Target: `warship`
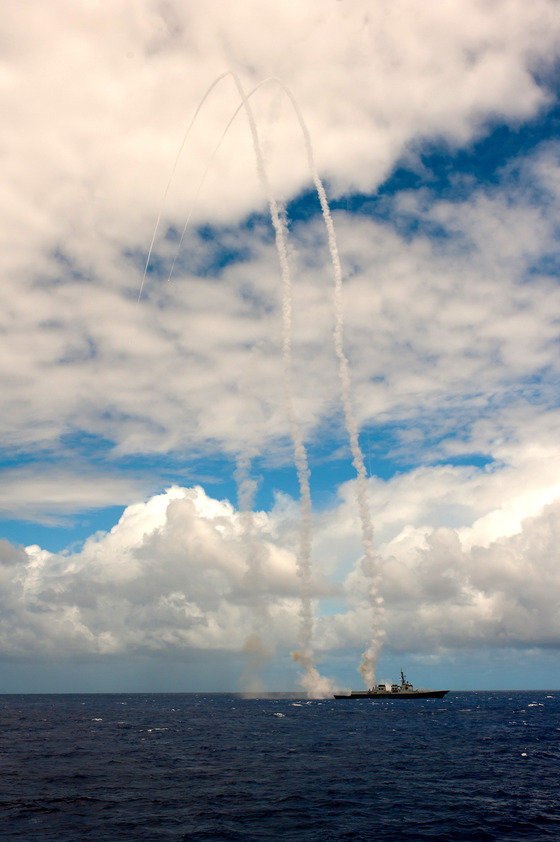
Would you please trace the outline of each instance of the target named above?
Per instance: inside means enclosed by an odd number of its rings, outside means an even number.
[[[436,690],[414,689],[412,684],[407,681],[401,669],[401,681],[400,685],[396,683],[390,685],[382,684],[378,684],[369,690],[359,691],[352,691],[346,694],[334,694],[334,699],[421,699],[442,698],[450,691],[446,690]]]

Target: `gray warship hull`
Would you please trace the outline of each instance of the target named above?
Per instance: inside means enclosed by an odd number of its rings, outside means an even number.
[[[334,694],[335,699],[406,699],[427,699],[442,698],[450,691],[446,690],[423,690],[414,691],[387,691],[383,692],[373,691],[352,691],[348,694]]]

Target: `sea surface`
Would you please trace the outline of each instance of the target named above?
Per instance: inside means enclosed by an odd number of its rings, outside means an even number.
[[[560,691],[450,693],[442,700],[409,701],[333,700],[310,701],[294,698],[248,699],[233,695],[0,695],[1,727],[0,756],[0,839],[5,840],[197,840],[480,840],[560,839]]]

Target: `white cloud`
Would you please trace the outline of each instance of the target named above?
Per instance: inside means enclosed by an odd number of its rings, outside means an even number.
[[[12,116],[0,128],[5,164],[0,223],[7,240],[2,252],[2,325],[3,443],[30,448],[48,446],[72,429],[107,438],[124,451],[167,450],[216,441],[228,449],[285,435],[279,359],[279,284],[275,253],[258,228],[224,233],[223,246],[243,249],[248,259],[229,268],[220,282],[178,271],[176,286],[164,291],[150,279],[142,307],[134,304],[142,268],[125,256],[130,251],[145,255],[159,201],[184,127],[208,84],[231,65],[248,86],[274,73],[292,87],[311,128],[319,170],[341,191],[373,189],[406,150],[420,138],[443,137],[460,144],[480,134],[486,116],[521,120],[535,115],[548,99],[531,74],[554,59],[560,30],[553,2],[526,3],[516,0],[489,5],[467,0],[442,9],[441,3],[301,3],[297,5],[214,3],[211,12],[197,3],[135,4],[9,3],[3,20],[5,49],[0,89],[3,112]],[[471,237],[471,254],[438,253],[423,236],[408,245],[385,226],[337,217],[344,265],[357,265],[346,291],[348,335],[361,419],[402,406],[453,398],[469,379],[494,388],[503,384],[502,372],[524,377],[549,361],[543,341],[555,338],[556,293],[543,281],[527,299],[509,272],[529,253],[537,254],[550,234],[544,219],[517,196],[519,207],[482,193],[471,204],[430,206],[427,214],[454,233]],[[296,283],[295,358],[298,408],[308,428],[330,414],[337,401],[337,382],[330,355],[330,280],[323,237],[317,224],[297,229],[305,270]],[[196,221],[239,223],[248,212],[265,209],[245,120],[241,114],[214,162],[197,206]],[[271,175],[280,196],[292,197],[310,181],[294,115],[278,91],[271,86],[253,98]],[[168,198],[164,220],[181,228],[197,181],[237,101],[233,86],[226,79],[212,95],[189,141]],[[214,243],[192,237],[188,260],[212,253]],[[173,244],[158,243],[159,258],[174,252]],[[550,157],[539,165],[548,180],[553,161]]]
[[[174,488],[143,503],[130,506],[110,532],[93,534],[78,553],[50,554],[35,546],[19,551],[6,542],[2,543],[3,607],[0,647],[5,656],[31,656],[41,653],[65,657],[72,653],[109,654],[203,649],[240,651],[254,628],[256,610],[264,596],[272,641],[297,642],[299,582],[294,555],[277,539],[265,513],[257,516],[260,577],[247,566],[248,548],[242,520],[227,501],[211,500],[199,486],[191,489]],[[318,595],[332,590],[318,573],[312,587]]]
[[[66,277],[64,284],[14,285],[3,319],[5,350],[2,359],[5,407],[2,431],[4,442],[27,446],[51,443],[70,429],[104,437],[124,452],[149,450],[162,452],[215,441],[231,452],[248,443],[270,443],[288,433],[283,406],[280,354],[280,293],[274,248],[255,230],[238,232],[235,243],[252,256],[225,268],[218,279],[200,278],[181,270],[174,285],[150,290],[154,300],[139,305],[105,284],[86,284]],[[514,401],[534,400],[535,388],[544,394],[555,385],[558,369],[556,346],[560,300],[557,285],[541,273],[526,281],[531,262],[550,251],[554,233],[550,206],[540,211],[506,183],[504,190],[476,191],[468,202],[407,204],[407,214],[438,220],[451,234],[444,241],[419,233],[409,242],[387,224],[335,215],[347,278],[345,289],[346,344],[350,359],[360,422],[417,418],[420,425],[437,413],[441,439],[447,428],[477,446],[473,424],[485,416],[490,397],[494,415]],[[294,227],[297,254],[294,291],[294,382],[296,405],[308,431],[329,417],[338,406],[338,384],[332,349],[331,279],[321,223]],[[492,238],[482,235],[493,227]],[[479,443],[492,450],[493,442]]]
[[[75,513],[114,505],[123,505],[123,501],[136,499],[148,484],[148,480],[128,475],[115,475],[108,472],[95,472],[84,464],[82,472],[74,465],[72,470],[33,465],[3,470],[0,488],[0,514],[20,519],[54,524]]]
[[[424,139],[466,145],[486,131],[488,118],[516,124],[546,109],[550,94],[539,83],[558,55],[560,23],[553,0],[385,2],[217,3],[62,3],[9,1],[4,9],[0,85],[3,188],[0,192],[1,274],[0,434],[4,446],[60,459],[67,434],[97,437],[114,445],[116,454],[264,450],[269,460],[283,459],[287,431],[282,392],[279,271],[268,228],[243,224],[248,214],[266,209],[243,113],[217,153],[195,208],[195,223],[228,224],[211,239],[192,231],[172,285],[163,284],[164,269],[149,276],[143,302],[135,300],[158,206],[185,126],[208,84],[230,66],[248,87],[273,74],[293,89],[311,130],[318,167],[333,193],[374,190],[400,158],[413,161]],[[417,455],[436,460],[480,451],[494,461],[486,471],[447,467],[420,469],[371,486],[378,546],[384,558],[390,645],[458,646],[559,641],[551,606],[558,584],[551,566],[552,540],[539,549],[538,525],[554,535],[559,484],[556,399],[560,300],[556,282],[546,272],[546,260],[556,249],[560,175],[558,148],[553,142],[506,170],[492,189],[470,185],[467,198],[451,202],[417,190],[388,199],[389,221],[335,213],[344,268],[346,336],[359,423],[393,424],[392,456]],[[242,650],[264,587],[270,612],[270,643],[295,641],[298,583],[292,551],[295,515],[288,500],[259,518],[257,548],[265,583],[250,581],[237,511],[196,491],[178,491],[129,508],[112,532],[90,538],[79,553],[53,555],[4,547],[1,641],[4,653]],[[315,219],[294,225],[294,399],[309,440],[339,418],[338,381],[332,349],[331,279],[322,225]],[[138,498],[140,482],[67,465],[38,475],[24,469],[7,471],[0,496],[0,509],[23,517],[45,517]],[[357,560],[361,551],[349,485],[333,510],[322,515],[315,554],[329,578],[344,582],[358,602],[346,615],[321,619],[317,640],[324,649],[362,645],[370,627]],[[279,199],[291,199],[310,183],[305,154],[290,106],[273,84],[252,97],[273,183]],[[218,86],[193,129],[169,194],[162,225],[181,229],[201,175],[237,100],[230,79]],[[523,602],[521,571],[524,562],[549,585]],[[198,275],[193,266],[219,264],[220,249],[242,255],[223,270]],[[153,259],[168,268],[176,243],[160,238]],[[316,594],[329,592],[330,585],[318,576]]]
[[[435,0],[417,6],[405,0],[389,3],[302,2],[296,7],[247,0],[234,8],[227,2],[213,3],[210,11],[193,2],[160,4],[146,0],[131,7],[125,2],[94,6],[88,3],[63,4],[50,2],[8,3],[4,21],[5,41],[3,91],[15,119],[4,127],[13,181],[28,208],[43,209],[35,224],[52,234],[69,223],[80,202],[90,203],[90,220],[103,222],[122,234],[154,206],[187,118],[210,83],[229,66],[241,73],[250,85],[275,74],[294,89],[316,142],[318,165],[344,188],[372,189],[410,141],[421,136],[444,136],[461,144],[479,132],[485,116],[497,114],[513,119],[531,117],[547,98],[530,73],[551,61],[558,46],[559,29],[554,2],[540,0],[529,7],[520,0],[509,0],[489,6],[475,0],[462,0],[444,8]],[[254,171],[248,134],[242,120],[228,139],[226,176],[226,158],[217,160],[218,173],[204,199],[204,213],[212,217],[242,213],[263,202]],[[275,177],[291,195],[308,179],[303,151],[292,153],[300,142],[291,111],[273,87],[255,99]],[[236,103],[233,85],[225,83],[209,104],[180,176],[173,207],[183,215],[185,185],[194,184]],[[29,162],[41,165],[30,172]]]
[[[12,658],[45,656],[148,654],[187,655],[206,650],[210,660],[226,651],[240,654],[256,629],[266,650],[284,660],[297,641],[300,584],[291,543],[297,508],[283,505],[255,515],[252,536],[248,539],[243,519],[228,502],[210,499],[201,488],[176,488],[129,507],[110,532],[93,535],[78,553],[49,554],[36,546],[18,550],[5,541],[1,547],[2,604],[1,651]],[[482,647],[560,647],[558,612],[560,584],[556,552],[560,522],[559,498],[523,521],[515,533],[496,534],[486,545],[464,541],[464,528],[445,525],[450,508],[456,507],[468,528],[482,511],[487,517],[495,478],[482,472],[432,470],[388,482],[385,489],[373,489],[375,520],[386,540],[379,547],[387,615],[386,644],[393,651],[422,652],[454,651]],[[324,515],[314,551],[315,563],[312,590],[316,600],[346,597],[345,612],[319,615],[314,644],[325,657],[340,650],[359,653],[371,630],[367,580],[361,568],[360,549],[346,500]],[[248,560],[258,552],[258,573]],[[379,505],[381,490],[386,496],[385,508]],[[334,556],[347,562],[333,567]],[[402,485],[409,485],[408,501]]]

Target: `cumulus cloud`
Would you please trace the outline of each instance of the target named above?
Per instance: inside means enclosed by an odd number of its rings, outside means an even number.
[[[276,528],[265,513],[254,515],[260,548],[260,582],[250,575],[242,519],[228,502],[210,499],[200,487],[181,489],[176,487],[143,503],[129,506],[110,532],[93,535],[78,553],[51,554],[34,545],[20,551],[4,541],[2,545],[4,591],[2,596],[4,615],[1,648],[5,655],[68,654],[74,652],[106,655],[111,654],[201,649],[241,651],[253,630],[254,607],[267,600],[271,639],[295,643],[300,583],[293,554],[275,534]],[[312,592],[316,597],[333,589],[318,573],[312,581]]]
[[[402,653],[455,653],[469,649],[504,648],[558,648],[560,641],[558,614],[560,586],[556,548],[560,510],[557,500],[535,517],[525,519],[518,533],[500,538],[486,546],[463,547],[459,531],[447,528],[418,530],[408,541],[393,542],[391,555],[382,554],[384,594],[387,612],[386,645],[391,651]],[[345,588],[351,608],[343,613],[320,620],[320,627],[329,648],[358,648],[368,628],[367,606],[363,597],[368,582],[358,565],[345,580]]]
[[[288,548],[291,525],[289,508],[255,513],[252,544],[260,547],[260,575],[257,583],[251,574],[242,517],[229,502],[212,499],[200,487],[176,488],[129,507],[110,532],[93,535],[78,553],[51,554],[35,546],[17,549],[4,540],[1,545],[2,611],[0,642],[2,655],[14,658],[164,654],[189,658],[189,653],[207,651],[209,659],[227,652],[287,659],[297,639],[299,584],[294,552]],[[387,647],[398,652],[448,652],[477,647],[560,647],[558,612],[559,576],[556,552],[560,527],[560,505],[557,499],[521,523],[516,533],[497,536],[486,545],[465,543],[461,528],[427,525],[435,519],[421,504],[429,482],[442,481],[425,475],[418,480],[416,519],[401,498],[403,530],[395,518],[385,520],[388,540],[379,550],[387,615]],[[316,561],[311,593],[317,604],[332,596],[347,601],[344,613],[319,614],[315,644],[327,663],[330,655],[361,650],[369,630],[368,581],[351,535],[345,535],[346,508],[343,501],[327,514],[340,542],[337,553],[345,546],[349,572],[336,584],[340,571],[325,577],[321,562]],[[474,510],[476,489],[489,480],[482,474],[471,480],[468,492]],[[268,621],[255,636],[255,620],[264,601]]]
[[[407,568],[408,577],[403,575],[398,559],[392,558],[388,563],[392,595],[398,607],[391,620],[388,634],[395,649],[403,651],[440,651],[446,649],[489,647],[558,647],[560,640],[560,625],[558,618],[560,586],[557,548],[560,508],[556,500],[539,515],[524,521],[520,533],[496,540],[486,547],[474,546],[465,551],[456,531],[443,529],[430,532],[418,550],[413,569]],[[406,616],[412,621],[407,628]]]

